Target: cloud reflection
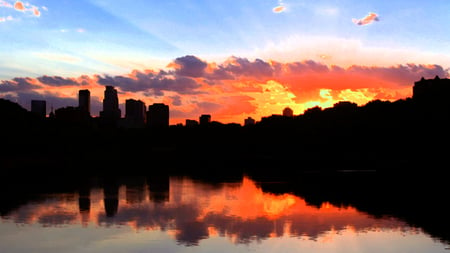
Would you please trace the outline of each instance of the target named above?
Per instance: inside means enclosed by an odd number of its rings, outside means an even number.
[[[344,231],[350,228],[356,232],[378,229],[403,229],[407,225],[394,219],[376,219],[358,211],[352,207],[340,207],[325,203],[320,206],[309,205],[303,198],[290,194],[277,195],[265,192],[247,177],[238,183],[227,183],[218,187],[187,179],[171,178],[169,184],[146,184],[133,188],[127,185],[113,184],[103,190],[95,188],[83,193],[63,194],[38,202],[23,205],[1,219],[11,219],[17,223],[47,226],[75,225],[108,227],[129,226],[136,230],[154,230],[167,231],[178,243],[188,246],[198,245],[201,240],[216,236],[226,237],[238,244],[284,236],[307,237],[314,240],[326,235],[331,231]],[[155,202],[151,197],[165,191],[168,197]],[[105,206],[110,199],[116,199],[112,206]],[[114,208],[114,213],[108,212],[107,208]]]

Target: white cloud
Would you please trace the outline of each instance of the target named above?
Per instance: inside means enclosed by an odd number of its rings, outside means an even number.
[[[361,40],[328,36],[314,36],[294,35],[287,38],[267,44],[264,48],[258,48],[245,57],[255,58],[270,59],[283,62],[288,62],[306,60],[315,60],[330,65],[337,65],[345,67],[353,65],[365,65],[390,66],[398,64],[410,63],[431,64],[439,64],[446,68],[450,67],[450,55],[444,52],[440,53],[435,53],[424,51],[414,48],[375,47],[365,45]]]

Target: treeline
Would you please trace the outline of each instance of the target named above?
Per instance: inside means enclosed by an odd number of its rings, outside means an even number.
[[[173,126],[166,128],[111,128],[93,127],[89,124],[65,124],[61,122],[38,119],[15,103],[1,101],[0,113],[4,116],[2,126],[3,139],[1,160],[3,168],[15,169],[37,167],[50,168],[59,167],[79,171],[105,171],[118,167],[137,173],[156,173],[160,170],[174,171],[227,173],[231,170],[242,171],[267,171],[271,173],[293,173],[319,170],[324,171],[347,170],[372,170],[405,173],[416,171],[440,171],[448,165],[447,157],[449,139],[449,113],[439,108],[424,107],[415,103],[413,99],[409,98],[392,102],[376,100],[360,106],[350,102],[340,102],[329,108],[314,107],[297,116],[290,117],[278,115],[273,115],[265,118],[253,125],[223,124],[219,122],[190,127],[182,126]]]

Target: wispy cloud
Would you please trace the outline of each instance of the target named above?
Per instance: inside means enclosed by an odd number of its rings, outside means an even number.
[[[360,19],[353,18],[352,21],[354,24],[359,25],[367,25],[379,20],[378,14],[377,14],[373,12],[369,12],[366,16]]]
[[[55,61],[59,61],[63,62],[72,63],[80,62],[81,60],[81,59],[72,55],[60,53],[48,52],[34,52],[33,55],[48,60]]]
[[[14,19],[12,16],[8,16],[6,17],[0,17],[0,22],[3,22],[15,20]]]
[[[14,8],[13,7],[13,5],[8,2],[4,1],[5,0],[0,0],[0,7]]]

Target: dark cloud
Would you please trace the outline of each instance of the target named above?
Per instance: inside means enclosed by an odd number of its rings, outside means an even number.
[[[289,72],[293,72],[297,73],[304,72],[309,72],[309,71],[322,73],[330,71],[329,70],[329,68],[325,65],[321,63],[313,61],[314,60],[306,60],[308,61],[299,62],[295,62],[287,64],[287,68]]]
[[[114,76],[116,77],[106,76],[102,77],[98,75],[98,83],[104,85],[111,85],[119,88],[123,91],[136,92],[142,91],[150,94],[163,95],[163,91],[173,91],[182,94],[196,94],[200,92],[197,89],[201,87],[194,79],[183,76],[171,76],[164,72],[157,75],[153,73],[146,73],[135,71],[132,76]]]
[[[242,76],[256,78],[256,79],[270,77],[273,75],[273,68],[269,63],[264,61],[260,59],[256,59],[256,60],[252,62],[245,58],[231,57],[228,62],[222,65],[223,69],[232,74],[238,76]]]
[[[172,104],[176,106],[181,106],[182,104],[181,97],[177,95],[175,96],[170,97],[172,100]]]
[[[187,55],[182,57],[176,58],[174,62],[176,67],[175,73],[180,76],[184,76],[191,77],[195,78],[204,76],[205,70],[208,64],[204,61],[201,60],[195,56],[191,55]]]
[[[45,75],[37,78],[41,83],[52,86],[68,86],[79,85],[76,81],[70,78],[65,78],[58,76],[49,76]]]
[[[38,87],[32,84],[33,79],[28,77],[24,78],[20,78],[18,77],[11,80],[7,80],[1,81],[0,86],[0,92],[12,92],[30,90],[35,89]]]
[[[411,85],[422,77],[427,78],[434,78],[436,75],[442,78],[445,78],[449,76],[449,74],[442,66],[436,65],[425,65],[408,64],[404,65],[400,65],[388,67],[377,67],[355,66],[350,67],[346,71],[350,73],[357,73],[363,75],[375,77],[379,78],[379,79],[388,81],[395,82],[400,85]]]

